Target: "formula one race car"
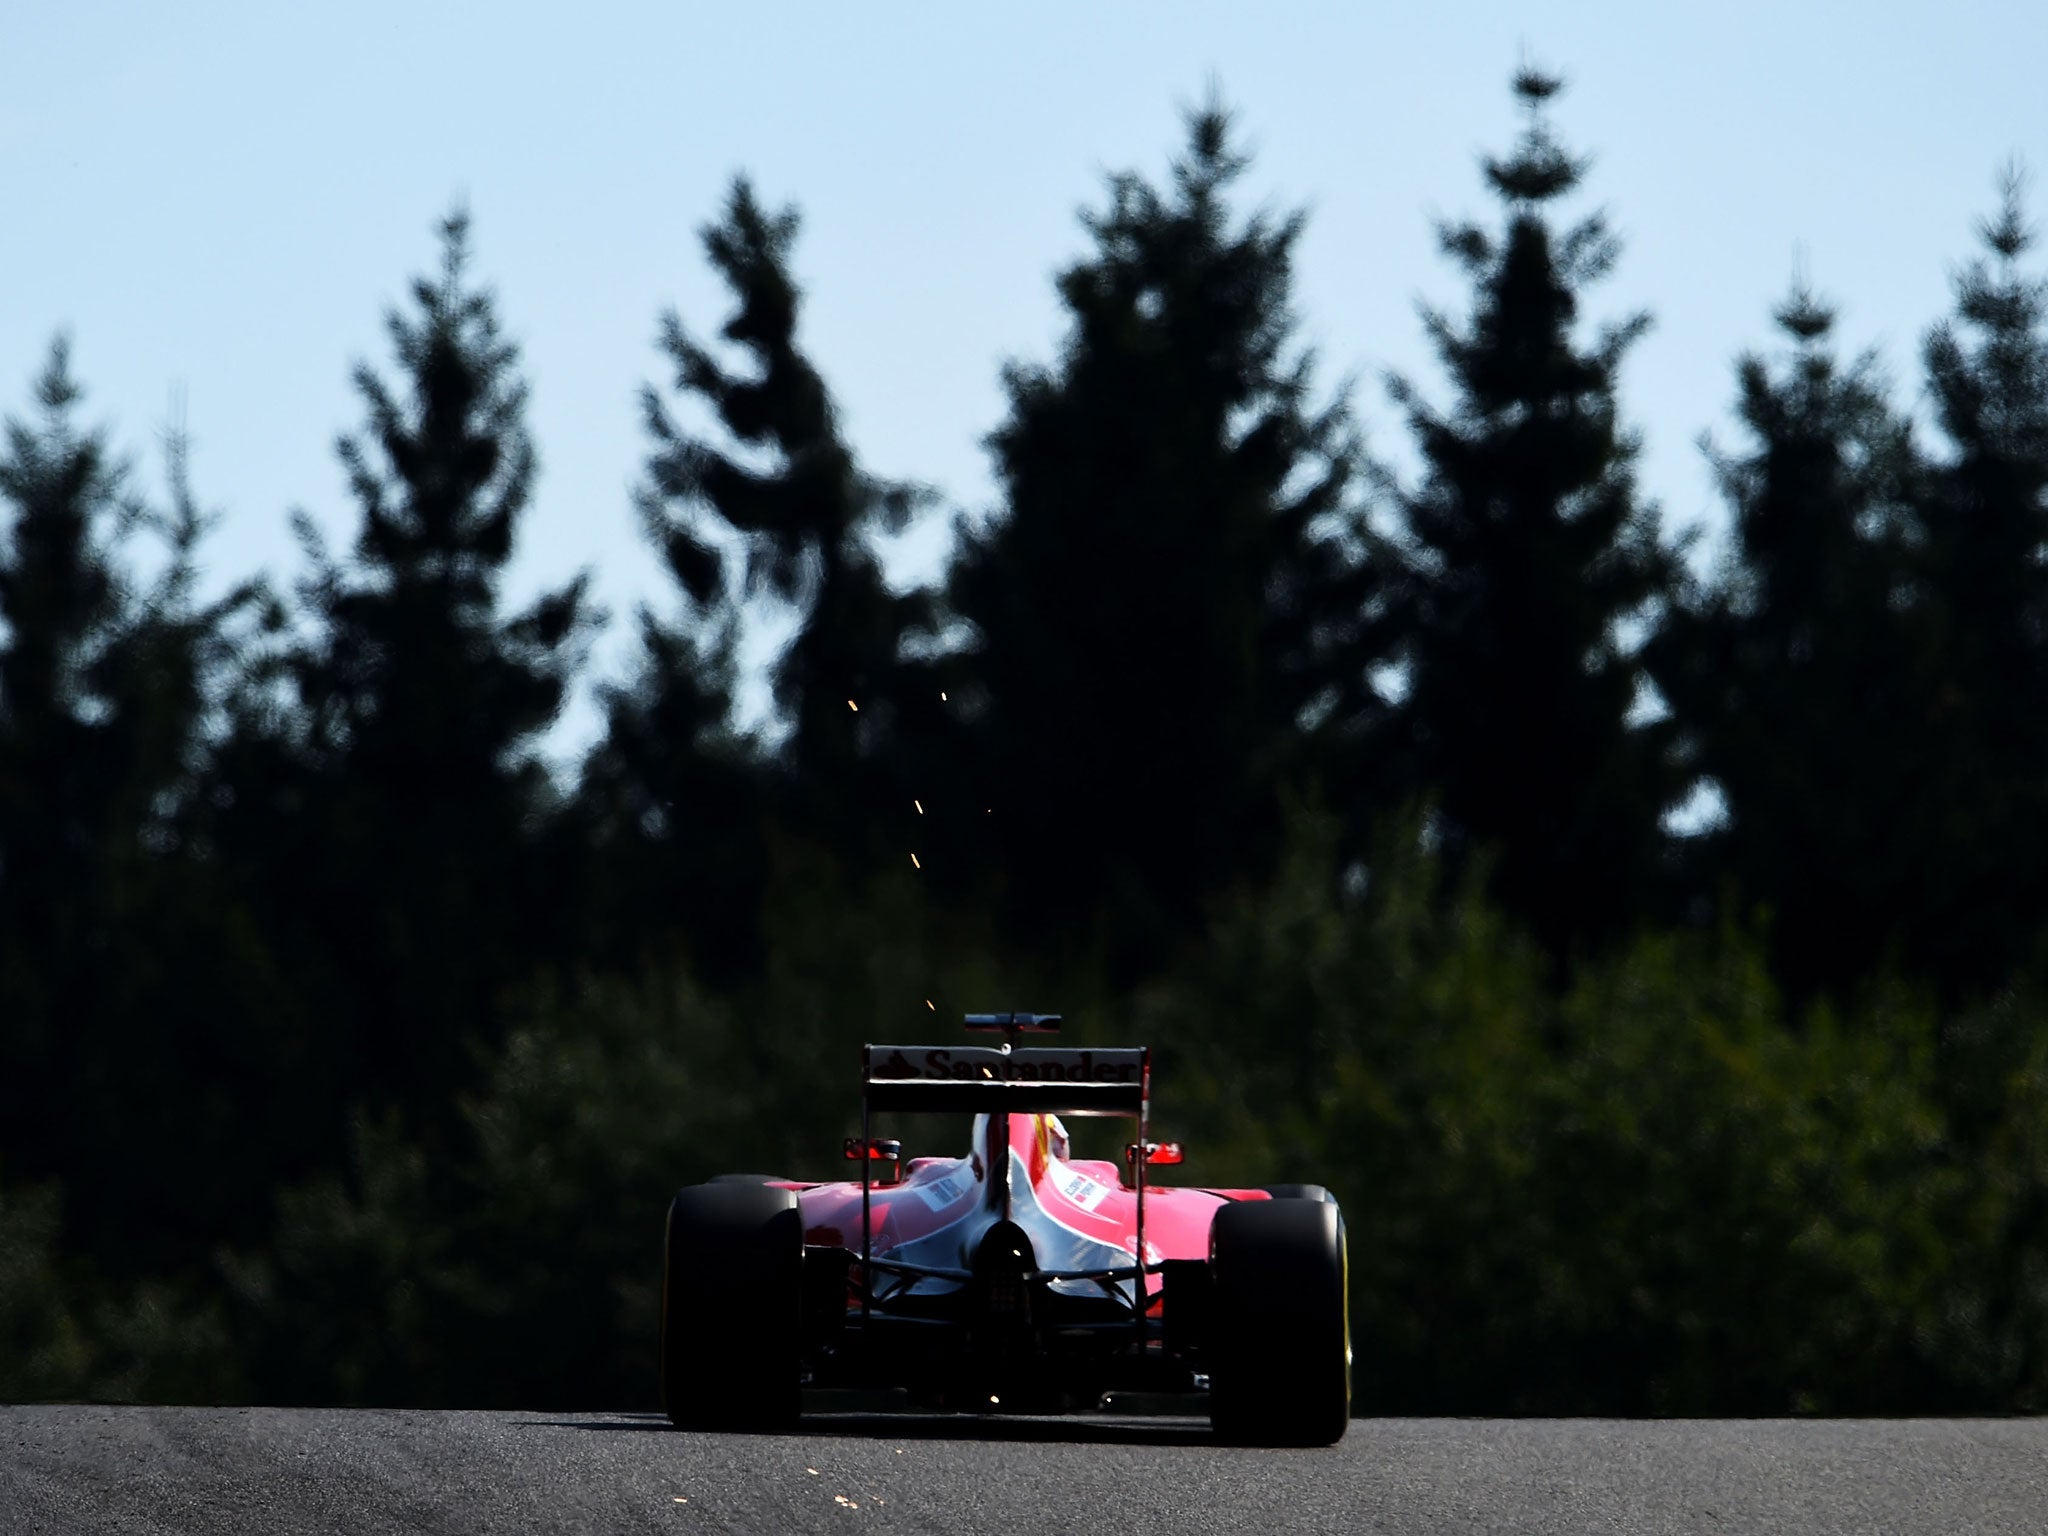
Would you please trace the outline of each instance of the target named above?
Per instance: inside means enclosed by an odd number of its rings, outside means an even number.
[[[796,1423],[803,1387],[901,1388],[941,1411],[1047,1413],[1094,1407],[1110,1392],[1207,1393],[1212,1424],[1226,1439],[1274,1444],[1330,1445],[1344,1434],[1350,1410],[1350,1368],[1345,1233],[1337,1203],[1318,1185],[1226,1190],[1153,1185],[1147,1170],[1181,1162],[1180,1145],[1149,1141],[1150,1050],[1023,1047],[1017,1037],[1057,1028],[1057,1015],[969,1015],[968,1027],[1004,1033],[1002,1046],[866,1046],[860,1135],[844,1144],[861,1177],[832,1183],[731,1174],[679,1191],[667,1215],[659,1369],[668,1416],[681,1428],[778,1428]],[[873,1136],[873,1116],[888,1112],[965,1112],[975,1117],[966,1156],[902,1159],[898,1142]],[[1139,1124],[1122,1166],[1072,1157],[1062,1116],[1127,1116]]]

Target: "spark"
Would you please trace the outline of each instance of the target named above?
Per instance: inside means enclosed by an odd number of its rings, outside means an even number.
[[[928,1009],[935,1012],[936,1011],[935,1006],[928,997],[927,1002]]]
[[[820,1475],[817,1468],[807,1466],[806,1471],[808,1475],[816,1476]]]
[[[681,1496],[675,1496],[672,1501],[681,1504],[686,1504],[689,1500],[685,1497]]]
[[[921,864],[916,854],[913,852],[910,856],[914,868],[921,869]]]
[[[858,705],[854,700],[848,699],[847,701],[850,711],[858,713]]]
[[[945,691],[941,691],[940,695],[942,702],[947,701],[947,695]]]
[[[919,815],[924,814],[922,810],[921,801],[914,799],[913,803]]]

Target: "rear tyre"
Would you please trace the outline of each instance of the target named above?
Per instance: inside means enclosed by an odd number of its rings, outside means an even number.
[[[1334,1444],[1345,1433],[1350,1414],[1350,1365],[1345,1234],[1340,1208],[1324,1199],[1279,1198],[1227,1205],[1219,1210],[1212,1225],[1210,1258],[1213,1287],[1210,1350],[1211,1419],[1218,1436],[1238,1443],[1307,1446]]]
[[[664,1256],[659,1367],[665,1410],[675,1426],[698,1429],[781,1430],[797,1423],[801,1400],[800,1317],[803,1252],[801,1220],[795,1191],[734,1182],[690,1186],[677,1193],[668,1214]]]

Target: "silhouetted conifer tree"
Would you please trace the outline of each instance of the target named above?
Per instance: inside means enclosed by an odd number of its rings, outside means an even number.
[[[681,614],[671,621],[644,606],[637,616],[641,648],[629,680],[600,689],[606,729],[584,764],[576,814],[587,848],[587,955],[600,962],[635,964],[653,948],[681,939],[702,975],[724,982],[748,973],[756,962],[767,855],[767,820],[773,807],[766,753],[733,721],[740,608],[723,577],[723,559],[681,519],[672,518],[660,482],[675,439],[664,414],[650,401],[658,441],[651,473],[635,495],[648,533],[680,588]]]
[[[1738,454],[1715,454],[1715,467],[1733,519],[1730,556],[1714,581],[1675,609],[1651,646],[1652,667],[1682,729],[1683,756],[1725,797],[1726,819],[1703,835],[1696,851],[1708,886],[1725,885],[1770,914],[1781,973],[1798,990],[1855,982],[1882,958],[1921,908],[1914,889],[1927,852],[1919,830],[1925,660],[1916,620],[1909,611],[1914,458],[1910,435],[1870,357],[1841,368],[1829,348],[1834,314],[1801,283],[1775,315],[1793,350],[1779,365],[1752,353],[1738,363],[1739,414],[1752,441]]]
[[[196,550],[205,525],[190,496],[183,438],[171,439],[172,505],[160,510],[132,492],[103,435],[75,425],[80,394],[60,341],[37,385],[41,423],[8,422],[0,495],[10,515],[0,525],[0,668],[0,1165],[10,1177],[60,1174],[71,1188],[70,1242],[118,1274],[135,1276],[202,1256],[212,1244],[260,1219],[266,1174],[243,1156],[242,1138],[265,1121],[260,1105],[272,1056],[247,1012],[236,1007],[227,933],[234,920],[194,829],[206,714],[235,652],[230,626],[254,594],[244,587],[209,605],[195,598]],[[155,580],[138,583],[130,565],[131,535],[146,532],[160,540]]]
[[[492,296],[468,280],[468,218],[458,212],[443,222],[441,271],[413,285],[411,310],[387,317],[400,378],[394,387],[364,363],[355,374],[367,421],[337,447],[362,518],[351,567],[333,563],[305,519],[299,525],[313,571],[301,590],[312,632],[286,657],[287,706],[267,721],[251,709],[244,739],[232,743],[227,790],[238,808],[227,829],[288,927],[289,962],[314,999],[330,1047],[338,1104],[351,1092],[431,1118],[450,1112],[450,1092],[470,1071],[470,1048],[495,1032],[494,997],[562,947],[572,916],[537,857],[537,824],[552,809],[552,787],[536,748],[563,703],[590,619],[581,577],[510,618],[500,612],[500,583],[536,474],[515,347],[502,336]]]
[[[745,359],[735,370],[693,337],[673,311],[664,318],[661,342],[681,395],[711,408],[724,441],[696,435],[674,420],[655,389],[643,393],[645,420],[654,443],[643,507],[650,533],[698,616],[714,623],[728,596],[726,555],[738,555],[738,590],[795,611],[795,633],[771,668],[772,694],[788,733],[779,754],[795,797],[792,813],[799,824],[841,845],[859,845],[886,791],[900,696],[899,652],[903,636],[925,613],[922,601],[890,591],[871,543],[878,533],[901,531],[921,498],[913,487],[885,482],[863,471],[842,434],[826,383],[797,343],[800,295],[789,265],[800,221],[794,209],[766,210],[744,177],[732,186],[722,218],[701,231],[706,254],[733,294],[736,308],[720,333]],[[711,633],[651,632],[650,669],[640,688],[642,707],[678,716],[664,731],[698,731],[711,723],[726,685],[702,667],[724,644]],[[659,769],[670,782],[649,792],[679,815],[688,766]],[[670,734],[665,750],[686,754],[695,748],[691,736]]]
[[[2000,209],[1980,230],[1985,252],[1956,275],[1954,316],[1933,330],[1924,349],[1930,392],[1949,453],[1932,469],[1924,510],[1929,595],[1940,623],[1942,676],[1934,723],[1941,778],[1924,805],[1938,866],[1929,870],[1923,922],[1911,930],[1917,959],[1951,987],[1996,987],[2048,929],[2048,323],[2048,282],[2021,265],[2032,245],[2017,168],[2007,173]]]
[[[0,1144],[9,1174],[39,1175],[63,1168],[78,1144],[69,1124],[90,1056],[119,1045],[93,1037],[100,1022],[93,951],[107,939],[101,896],[117,770],[110,761],[98,669],[127,610],[109,549],[125,516],[120,473],[101,434],[80,432],[73,419],[80,394],[60,340],[35,388],[43,419],[34,425],[10,418],[0,484],[9,516],[0,553],[0,871],[0,1102]]]
[[[1579,185],[1584,166],[1557,142],[1546,111],[1561,82],[1527,68],[1513,82],[1529,121],[1513,154],[1484,165],[1505,212],[1498,235],[1471,224],[1446,225],[1439,238],[1475,285],[1470,314],[1462,323],[1429,309],[1424,320],[1455,391],[1451,408],[1440,412],[1407,380],[1393,381],[1423,459],[1420,485],[1398,498],[1404,535],[1388,607],[1406,679],[1382,732],[1382,770],[1407,792],[1433,796],[1443,846],[1454,867],[1483,848],[1495,854],[1491,890],[1559,955],[1610,936],[1645,912],[1660,885],[1660,821],[1675,798],[1662,727],[1639,719],[1645,678],[1624,626],[1653,611],[1673,583],[1673,562],[1633,481],[1638,439],[1620,425],[1616,377],[1628,347],[1649,324],[1641,314],[1604,327],[1587,343],[1577,338],[1581,293],[1613,266],[1618,243],[1598,213],[1558,232],[1549,209]]]
[[[1130,173],[1111,179],[1107,208],[1084,218],[1094,248],[1056,279],[1070,327],[1056,362],[1006,368],[1009,417],[990,438],[1004,497],[996,520],[967,534],[950,582],[950,608],[973,628],[959,666],[969,678],[963,712],[999,858],[1025,931],[1101,939],[1123,971],[1157,961],[1222,885],[1259,874],[1275,845],[1279,785],[1309,775],[1307,726],[1336,710],[1339,685],[1325,655],[1355,567],[1343,537],[1354,448],[1343,405],[1315,399],[1309,358],[1293,343],[1292,260],[1302,216],[1237,215],[1228,194],[1247,163],[1232,145],[1227,114],[1213,105],[1190,118],[1188,142],[1163,190]]]

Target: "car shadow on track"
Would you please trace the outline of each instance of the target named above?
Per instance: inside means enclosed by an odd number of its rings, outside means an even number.
[[[804,1419],[800,1433],[825,1437],[1039,1443],[1154,1445],[1213,1445],[1214,1437],[1207,1421],[1201,1418],[1102,1414],[1061,1415],[1037,1417],[886,1413],[872,1414],[822,1414]]]
[[[1206,1420],[1198,1417],[1136,1416],[1095,1413],[1060,1416],[959,1415],[906,1412],[808,1413],[789,1437],[892,1440],[1141,1445],[1150,1446],[1203,1446],[1217,1443]],[[674,1429],[663,1414],[634,1415],[601,1418],[520,1420],[515,1427],[600,1432],[691,1433]]]

